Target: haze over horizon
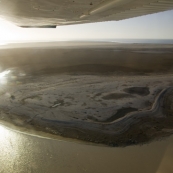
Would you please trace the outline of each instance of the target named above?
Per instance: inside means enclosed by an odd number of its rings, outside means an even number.
[[[154,14],[138,17],[133,18],[119,21],[103,22],[98,23],[82,24],[77,25],[59,26],[55,29],[31,28],[22,28],[18,27],[11,23],[0,18],[0,39],[1,37],[0,43],[6,42],[21,41],[51,41],[74,40],[78,40],[85,39],[83,40],[111,39],[173,39],[173,10],[169,10],[171,11],[162,12]]]

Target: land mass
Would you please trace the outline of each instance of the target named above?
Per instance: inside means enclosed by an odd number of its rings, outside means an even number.
[[[74,43],[73,47],[68,45],[60,45],[53,43],[49,47],[46,42],[42,47],[23,46],[6,47],[0,50],[1,54],[0,61],[1,66],[0,85],[0,111],[1,109],[0,119],[1,123],[10,123],[21,129],[30,129],[35,131],[36,133],[40,131],[52,136],[58,136],[112,146],[124,146],[145,143],[165,137],[170,136],[173,132],[173,70],[173,45],[130,44],[128,45],[108,43],[103,45],[99,43],[85,44]]]

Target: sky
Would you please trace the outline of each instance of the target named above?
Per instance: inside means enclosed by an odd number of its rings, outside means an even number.
[[[91,40],[98,39],[173,39],[173,10],[169,10],[171,11],[162,12],[150,15],[123,20],[119,21],[105,22],[96,23],[65,26],[59,26],[55,29],[45,29],[41,28],[37,29],[33,28],[22,28],[18,27],[11,23],[0,19],[0,43],[6,42],[21,41],[53,41],[70,40],[93,39]]]

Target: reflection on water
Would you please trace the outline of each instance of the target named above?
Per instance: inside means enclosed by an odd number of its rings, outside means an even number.
[[[0,163],[1,167],[0,168],[0,172],[12,172],[12,171],[14,168],[14,164],[17,158],[19,158],[20,152],[20,147],[19,149],[17,142],[16,144],[17,139],[15,135],[11,135],[10,131],[5,128],[2,126],[0,126],[0,158]]]
[[[6,76],[6,75],[10,73],[10,70],[6,70],[6,71],[0,73],[0,78],[2,78]]]
[[[103,173],[107,172],[111,173],[115,172],[126,173],[173,173],[172,159],[173,161],[173,137],[170,138],[164,141],[153,142],[153,143],[141,146],[137,146],[121,148],[113,148],[97,146],[93,146],[62,141],[40,138],[33,136],[27,135],[12,131],[0,125],[0,172],[3,173],[25,172],[30,173],[28,172],[40,173],[47,172],[51,173],[58,172],[68,173],[85,172],[94,172]]]
[[[0,73],[0,84],[6,84],[7,82],[8,76],[7,75],[12,71],[8,70],[6,70]]]

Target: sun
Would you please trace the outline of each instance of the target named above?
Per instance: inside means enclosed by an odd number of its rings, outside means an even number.
[[[19,27],[18,27],[13,24],[9,22],[4,20],[5,19],[0,18],[0,45],[5,45],[9,43],[10,42],[17,41],[15,40],[20,40],[21,36],[20,32]]]

